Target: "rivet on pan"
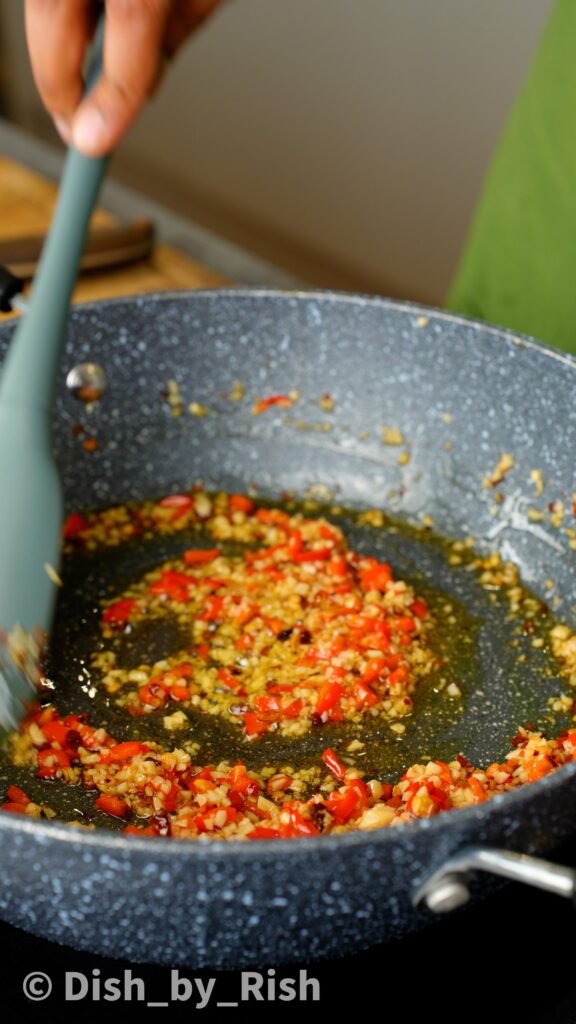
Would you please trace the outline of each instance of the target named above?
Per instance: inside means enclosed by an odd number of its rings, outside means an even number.
[[[78,364],[70,370],[66,379],[66,385],[74,397],[85,403],[92,403],[98,401],[108,386],[106,375],[103,369],[95,363]]]
[[[468,887],[463,879],[456,875],[445,875],[431,890],[426,893],[425,902],[429,910],[435,913],[446,913],[466,904],[470,898],[470,893]]]

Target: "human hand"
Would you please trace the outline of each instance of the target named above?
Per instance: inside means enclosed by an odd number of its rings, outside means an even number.
[[[192,32],[221,4],[224,0],[105,0],[106,16],[103,74],[88,97],[83,98],[82,68],[86,51],[95,29],[102,6],[99,0],[25,0],[26,32],[34,77],[42,99],[64,141],[73,144],[88,157],[102,156],[114,148],[133,123],[147,99],[157,87],[166,64]]]

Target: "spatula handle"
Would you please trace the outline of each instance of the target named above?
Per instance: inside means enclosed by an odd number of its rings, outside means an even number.
[[[71,146],[66,159],[58,201],[51,228],[43,250],[31,296],[29,310],[18,326],[4,364],[0,386],[0,398],[3,404],[16,405],[45,410],[52,409],[57,374],[62,358],[70,300],[76,279],[90,219],[107,163],[107,158],[87,158]],[[87,83],[88,92],[101,72],[102,62],[104,18],[102,17],[97,31]]]

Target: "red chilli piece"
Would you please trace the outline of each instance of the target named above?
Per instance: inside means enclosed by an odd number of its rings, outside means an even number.
[[[302,549],[293,556],[295,563],[305,563],[323,561],[329,560],[333,554],[333,548],[323,548],[319,549]]]
[[[400,666],[391,673],[388,678],[388,682],[390,686],[401,684],[405,682],[408,676],[408,668],[405,664]]]
[[[245,496],[240,494],[230,496],[229,501],[229,508],[235,512],[242,512],[249,515],[254,509],[254,504],[252,500]]]
[[[44,747],[37,752],[37,757],[40,768],[38,774],[42,777],[51,777],[57,774],[61,769],[70,767],[70,760],[69,756],[65,751],[52,747]]]
[[[417,598],[410,606],[410,610],[414,616],[423,619],[427,617],[428,613],[428,609],[426,603],[421,599]]]
[[[260,718],[255,712],[247,712],[244,716],[244,727],[247,737],[251,738],[259,735],[267,731],[268,727],[268,723]]]
[[[8,786],[6,795],[8,799],[8,801],[20,804],[26,807],[31,801],[31,800],[24,791],[12,784]]]
[[[135,599],[122,599],[117,601],[105,608],[102,617],[102,621],[109,625],[117,627],[125,626],[133,613],[136,610],[138,603]]]
[[[66,746],[68,735],[72,730],[63,722],[55,719],[47,722],[42,726],[42,731],[48,740],[59,743],[62,747]]]
[[[360,803],[360,796],[356,790],[348,788],[344,792],[338,791],[331,793],[326,802],[326,806],[329,812],[338,824],[343,824],[350,820],[358,811]]]
[[[212,549],[190,549],[184,552],[183,559],[186,565],[196,565],[211,562],[221,554],[219,547]]]
[[[0,805],[1,810],[13,813],[22,814],[26,814],[26,806],[19,802],[12,802],[8,801]]]
[[[322,759],[331,773],[338,781],[342,781],[345,777],[347,771],[346,767],[336,754],[332,748],[327,748],[322,755]]]
[[[246,838],[252,840],[272,840],[281,838],[281,835],[279,831],[275,829],[262,826],[255,826],[251,832],[247,834]]]
[[[369,684],[375,681],[379,678],[387,664],[386,658],[375,658],[368,661],[361,680],[362,684]]]
[[[282,709],[282,716],[288,719],[297,718],[300,714],[303,708],[303,703],[301,699],[297,699],[288,704],[287,706]]]
[[[218,676],[223,685],[233,691],[239,691],[244,692],[241,678],[233,675],[223,667],[218,670]]]
[[[277,405],[283,408],[289,408],[294,404],[289,395],[274,395],[259,401],[252,408],[253,415],[258,415],[265,411],[271,407]]]
[[[209,595],[206,599],[201,613],[196,617],[201,621],[214,621],[219,619],[222,615],[224,604],[224,598],[213,595]]]
[[[84,517],[76,513],[72,513],[66,520],[63,526],[62,534],[64,540],[68,541],[77,538],[82,532],[88,528],[88,522]]]
[[[332,682],[324,686],[320,691],[316,708],[315,709],[316,714],[322,715],[331,710],[338,704],[344,693],[344,689],[340,683]]]
[[[127,819],[131,816],[131,812],[129,806],[121,797],[111,794],[102,794],[96,799],[95,804],[99,809],[112,816],[121,819]]]
[[[390,566],[386,563],[379,563],[375,560],[366,560],[369,564],[360,570],[360,583],[363,591],[384,590],[386,586],[392,579],[392,571]]]
[[[297,808],[293,806],[285,809],[289,810],[290,820],[290,824],[283,827],[281,834],[287,837],[314,836],[321,835],[320,831],[312,821],[305,818]]]
[[[148,589],[150,593],[168,597],[172,600],[182,603],[188,602],[190,595],[190,588],[197,583],[196,579],[186,574],[171,570],[167,570],[161,573],[160,579],[152,583]]]
[[[117,744],[101,755],[100,760],[100,764],[109,764],[122,761],[129,760],[140,754],[146,753],[149,749],[147,744],[135,741],[128,741]]]
[[[363,679],[355,683],[353,692],[359,706],[373,706],[378,703],[379,697]]]
[[[165,497],[159,504],[161,507],[171,509],[172,513],[170,517],[171,521],[176,522],[184,517],[192,511],[192,497],[182,494],[177,494]]]
[[[189,495],[181,494],[174,494],[176,495],[171,495],[164,498],[159,502],[160,507],[176,508],[183,509],[189,509],[192,504],[192,499]]]
[[[258,710],[263,714],[274,714],[280,711],[280,702],[278,696],[268,695],[262,695],[255,698],[254,703]]]
[[[169,693],[168,689],[156,678],[138,689],[138,697],[141,703],[154,708],[160,708],[166,703]]]
[[[399,616],[394,621],[394,625],[398,631],[405,634],[409,634],[415,631],[416,625],[413,618],[409,616]]]

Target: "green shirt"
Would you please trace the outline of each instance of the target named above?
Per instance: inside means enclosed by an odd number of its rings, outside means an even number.
[[[493,160],[447,304],[450,309],[524,332],[565,350],[576,354],[576,0],[558,0],[544,33],[527,80],[511,114]]]

